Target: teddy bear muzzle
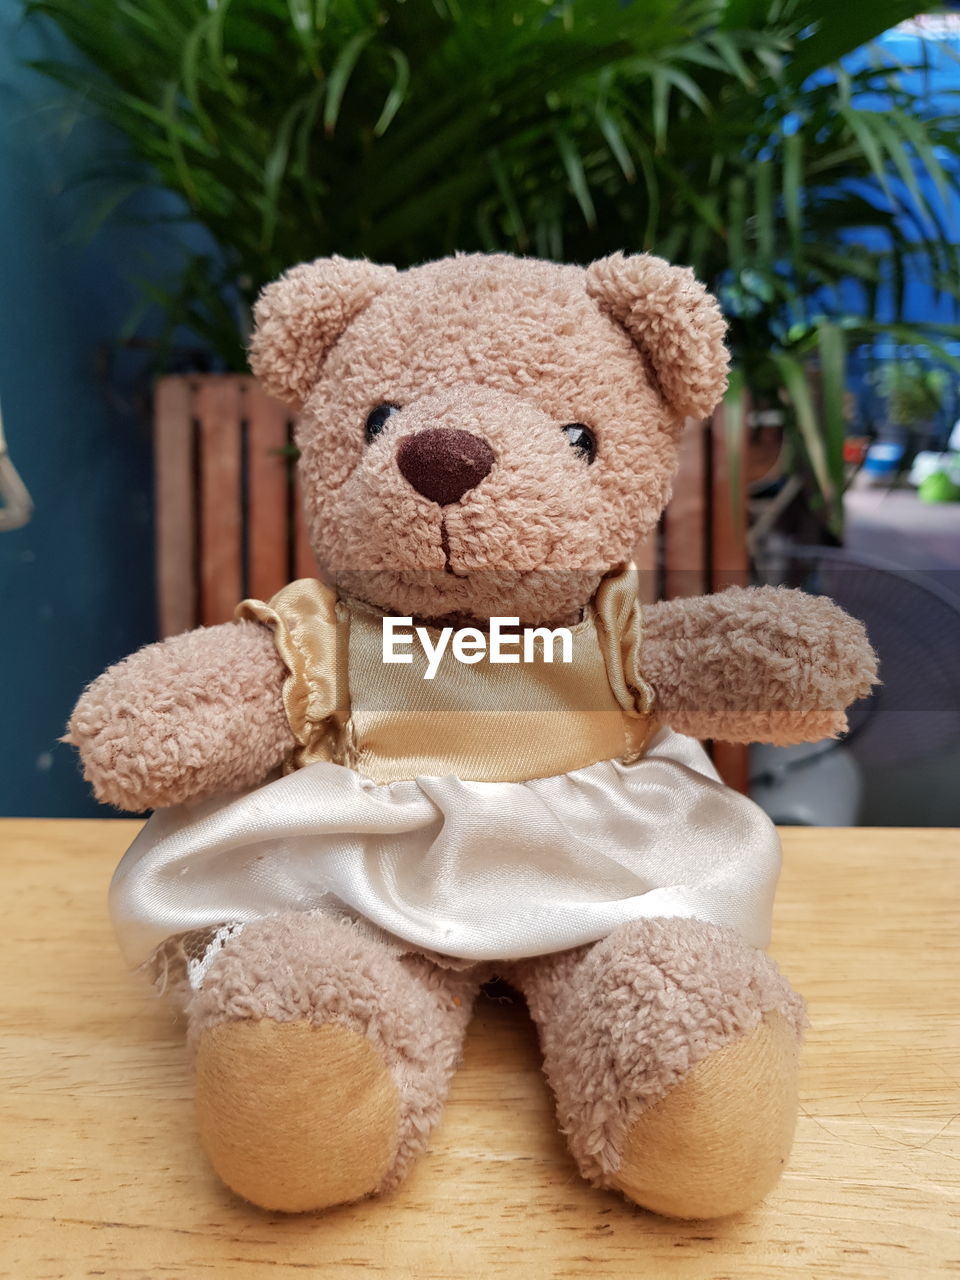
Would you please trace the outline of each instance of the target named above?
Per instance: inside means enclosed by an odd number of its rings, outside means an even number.
[[[450,428],[427,429],[401,438],[397,450],[397,465],[402,475],[419,493],[441,506],[456,503],[488,475],[495,461],[495,454],[485,439],[471,432]]]

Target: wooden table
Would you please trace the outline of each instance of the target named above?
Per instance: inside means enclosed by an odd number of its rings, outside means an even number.
[[[823,1278],[938,1277],[960,1272],[960,1022],[957,890],[960,885],[960,838],[956,831],[789,829],[773,951],[809,1001],[813,1025],[805,1056],[802,1115],[794,1155],[781,1185],[762,1207],[721,1224],[678,1224],[656,1218],[581,1183],[556,1133],[531,1029],[521,1005],[485,1003],[479,1009],[443,1124],[406,1185],[389,1197],[313,1218],[267,1215],[233,1198],[210,1174],[196,1145],[180,1027],[118,961],[105,912],[104,893],[113,866],[138,826],[133,821],[0,821],[5,917],[0,933],[5,984],[0,1111],[0,1275],[18,1280],[98,1276],[131,1280],[317,1276],[330,1280],[366,1273],[398,1280],[606,1278]]]

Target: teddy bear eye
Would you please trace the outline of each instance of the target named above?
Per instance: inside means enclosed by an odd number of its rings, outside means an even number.
[[[582,423],[566,424],[562,429],[570,444],[581,456],[585,458],[588,464],[594,462],[596,455],[596,439],[592,431]]]
[[[366,439],[369,443],[382,432],[389,418],[400,411],[400,406],[390,403],[381,403],[370,412],[366,420],[365,429]]]

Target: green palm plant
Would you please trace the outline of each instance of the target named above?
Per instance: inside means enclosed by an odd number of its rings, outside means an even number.
[[[718,292],[730,322],[736,368],[730,408],[742,405],[742,389],[787,407],[797,458],[828,526],[839,529],[843,480],[841,407],[846,343],[877,332],[877,299],[892,294],[891,333],[912,341],[936,339],[903,324],[903,280],[919,272],[952,297],[960,277],[945,210],[958,185],[960,137],[954,116],[932,115],[903,85],[902,70],[877,56],[853,72],[837,61],[914,11],[916,0],[884,0],[844,6],[816,0],[306,0],[25,0],[28,15],[53,22],[86,60],[35,63],[126,136],[133,167],[92,175],[122,195],[139,182],[158,183],[180,196],[184,216],[209,230],[218,252],[188,257],[173,289],[149,292],[171,326],[190,327],[228,369],[241,368],[250,305],[261,285],[294,262],[322,254],[366,255],[403,265],[460,249],[504,250],[585,261],[617,248],[652,251],[689,264]],[[851,277],[861,283],[861,303],[852,315],[839,301],[840,285]],[[819,361],[821,395],[815,404],[805,370],[811,358]]]
[[[942,368],[929,367],[915,357],[886,364],[877,372],[874,380],[885,403],[889,424],[915,434],[929,432],[941,409],[947,385],[947,374]]]

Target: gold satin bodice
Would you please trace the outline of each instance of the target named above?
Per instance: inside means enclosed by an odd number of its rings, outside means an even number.
[[[579,624],[569,628],[573,638],[573,662],[547,661],[539,644],[532,663],[493,664],[487,655],[471,665],[460,663],[447,648],[434,679],[423,679],[428,660],[422,645],[413,641],[410,664],[384,664],[382,656],[382,612],[356,600],[340,596],[319,580],[303,579],[284,588],[267,603],[249,599],[239,605],[235,616],[271,625],[279,653],[289,672],[282,691],[288,719],[298,745],[288,764],[288,771],[323,760],[345,765],[380,783],[425,776],[451,776],[478,781],[519,781],[555,776],[615,757],[630,763],[641,755],[655,728],[653,691],[641,675],[642,618],[634,572],[628,569],[605,577]]]

